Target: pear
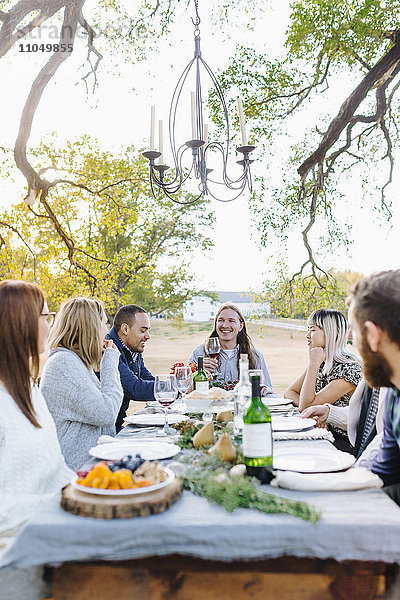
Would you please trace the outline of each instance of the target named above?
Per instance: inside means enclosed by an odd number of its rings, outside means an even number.
[[[216,419],[217,422],[226,423],[233,420],[234,417],[232,411],[228,410],[224,410],[226,411],[222,411],[217,414]]]
[[[218,441],[213,447],[209,449],[209,453],[213,456],[215,456],[219,454],[223,461],[232,462],[236,457],[236,453],[231,441],[230,437],[224,432]]]
[[[215,443],[214,434],[214,425],[212,421],[205,425],[194,435],[193,440],[193,445],[196,449],[202,446],[213,444]]]

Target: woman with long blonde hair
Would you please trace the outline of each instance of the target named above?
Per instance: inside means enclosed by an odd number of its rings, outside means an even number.
[[[103,305],[96,299],[82,297],[67,300],[61,305],[50,333],[48,342],[50,350],[49,357],[43,371],[40,386],[56,425],[61,448],[68,465],[75,470],[88,458],[88,450],[95,445],[99,436],[103,434],[115,435],[115,422],[123,397],[118,368],[119,352],[112,340],[105,340],[107,320]],[[94,373],[100,370],[100,380]]]
[[[308,407],[328,403],[341,407],[348,406],[351,397],[362,377],[361,360],[347,348],[347,343],[349,330],[346,318],[341,312],[333,309],[319,309],[310,314],[308,321],[306,338],[309,351],[309,359],[307,368],[289,387],[284,394],[285,398],[291,399],[294,405],[303,410]],[[341,428],[331,427],[337,442],[337,447],[344,450],[351,451],[351,446],[346,435]]]

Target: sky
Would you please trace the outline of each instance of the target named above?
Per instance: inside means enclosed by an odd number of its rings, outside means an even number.
[[[132,144],[137,148],[148,145],[151,104],[156,105],[157,119],[162,116],[165,130],[171,96],[180,73],[193,55],[193,27],[190,21],[193,9],[181,17],[168,41],[151,41],[158,47],[149,52],[150,59],[147,63],[127,64],[116,70],[108,57],[104,39],[97,40],[105,57],[98,68],[99,90],[88,97],[79,78],[86,72],[81,68],[85,60],[86,49],[83,43],[76,45],[73,55],[60,70],[44,94],[36,114],[32,130],[31,145],[38,144],[43,137],[56,130],[61,140],[88,133],[98,138],[103,146],[111,150]],[[199,286],[204,289],[231,290],[239,291],[260,288],[265,278],[272,275],[273,262],[267,260],[281,249],[275,241],[261,250],[255,220],[248,207],[248,192],[232,203],[211,202],[216,215],[216,225],[208,232],[216,244],[209,257],[198,253],[190,262]],[[392,228],[364,208],[358,180],[357,176],[349,178],[344,191],[353,204],[344,199],[341,214],[342,226],[352,228],[353,245],[350,256],[341,251],[330,256],[328,265],[340,270],[347,269],[367,273],[384,268],[397,268],[400,254],[400,238],[397,234],[400,224],[400,211],[395,204]],[[226,64],[238,39],[268,53],[272,60],[283,52],[284,32],[288,22],[289,11],[287,0],[266,4],[265,16],[251,33],[238,21],[230,38],[224,35],[224,28],[212,29],[209,18],[210,0],[200,0],[199,9],[202,20],[200,27],[203,57],[215,72]],[[16,48],[0,62],[0,79],[4,91],[0,96],[3,119],[0,134],[0,145],[13,146],[23,105],[38,67],[48,59],[43,53],[22,53]],[[304,118],[312,124],[315,118],[315,111],[339,108],[351,83],[339,79],[336,85],[326,94],[319,109],[314,106]],[[23,197],[24,178],[17,175],[15,183],[4,177],[0,182],[0,204],[12,203]],[[291,270],[296,270],[305,257],[299,229],[290,234],[288,248],[288,265]],[[283,140],[270,150],[284,159],[289,140]],[[181,129],[189,128],[189,113],[183,109],[180,117]],[[266,165],[255,156],[254,174],[264,172]],[[302,132],[307,123],[303,121],[293,133],[293,139],[301,139]],[[397,171],[390,191],[394,199],[399,182]],[[269,174],[279,184],[280,170]],[[234,169],[236,157],[232,149],[230,168]],[[88,10],[95,0],[88,0]],[[207,88],[204,81],[203,98]]]

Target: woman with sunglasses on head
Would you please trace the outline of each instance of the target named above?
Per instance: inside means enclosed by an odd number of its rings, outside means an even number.
[[[45,342],[48,331],[49,312],[43,293],[36,284],[15,280],[2,280],[0,284],[0,408],[2,415],[0,422],[0,554],[10,545],[22,524],[44,503],[51,502],[59,503],[61,489],[71,480],[73,473],[66,465],[60,449],[55,426],[44,399],[36,383],[39,371],[39,356],[45,349]],[[0,597],[17,598],[34,598],[49,597],[41,578],[43,569],[33,568],[14,571],[0,571]]]
[[[97,300],[83,297],[66,300],[56,315],[48,340],[50,350],[49,357],[43,371],[40,386],[56,425],[61,448],[68,466],[76,470],[88,459],[88,450],[96,445],[98,437],[103,434],[115,435],[115,421],[122,403],[123,395],[118,368],[120,354],[112,340],[104,340],[107,333],[107,318],[102,304]],[[94,373],[100,369],[100,380]]]
[[[216,379],[222,382],[231,381],[233,382],[239,380],[239,364],[240,354],[247,354],[249,361],[249,370],[257,369],[262,370],[264,375],[265,385],[262,390],[264,394],[272,391],[272,385],[271,380],[264,357],[260,351],[255,349],[247,330],[244,318],[240,310],[234,305],[230,303],[225,303],[219,309],[215,317],[213,330],[208,339],[218,338],[220,345],[220,352],[218,358],[213,358],[207,355],[207,349],[204,344],[197,346],[193,351],[189,359],[197,364],[199,356],[204,356],[204,368],[210,376],[217,368],[220,372]]]
[[[309,359],[307,368],[289,387],[284,394],[285,398],[291,399],[294,405],[303,411],[306,407],[328,403],[338,406],[348,406],[351,397],[362,377],[362,369],[359,357],[348,350],[347,343],[349,330],[346,318],[340,311],[329,309],[322,309],[312,312],[308,320],[306,338],[309,350]],[[344,430],[334,426],[330,426],[335,437],[337,447],[349,451],[353,451]]]

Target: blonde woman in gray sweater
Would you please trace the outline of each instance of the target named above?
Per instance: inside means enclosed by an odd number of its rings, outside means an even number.
[[[40,387],[55,423],[62,452],[69,467],[76,470],[88,459],[88,450],[95,445],[99,436],[103,434],[115,435],[115,422],[123,397],[123,393],[118,370],[119,352],[112,340],[104,340],[107,330],[107,320],[103,305],[97,300],[83,297],[69,299],[63,303],[56,317],[48,339],[50,354],[42,374]],[[96,377],[95,370],[100,370],[100,380]]]

